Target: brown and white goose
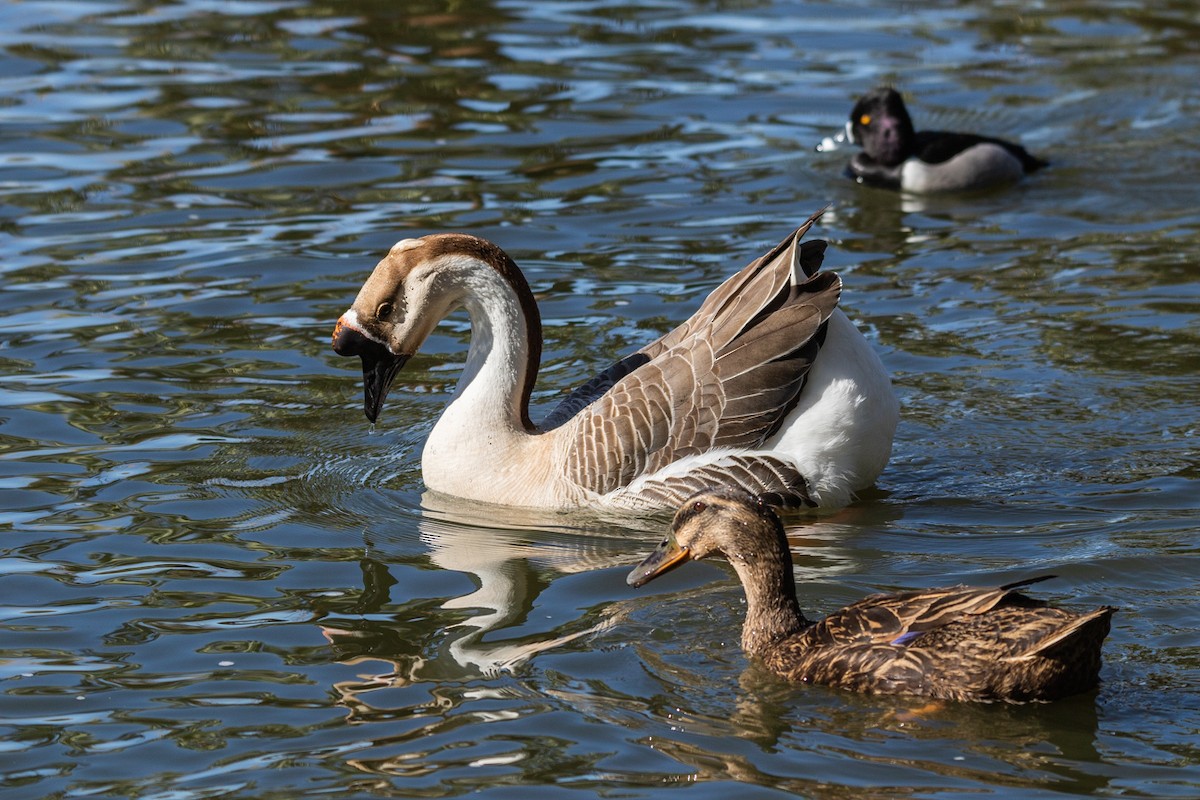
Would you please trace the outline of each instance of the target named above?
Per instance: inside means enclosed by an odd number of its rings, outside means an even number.
[[[715,288],[692,317],[667,334],[609,367],[565,398],[539,425],[530,420],[529,403],[540,363],[542,340],[540,317],[527,281],[510,257],[493,243],[466,234],[446,233],[399,241],[377,266],[334,329],[332,346],[338,354],[362,358],[366,416],[374,423],[394,377],[444,317],[461,306],[468,311],[473,336],[455,393],[427,439],[421,464],[427,489],[480,502],[551,509],[591,506],[641,510],[673,507],[704,485],[730,484],[789,506],[838,508],[874,481],[888,460],[899,410],[886,371],[867,342],[837,306],[842,284],[836,273],[818,272],[827,243],[799,241],[820,215],[819,211],[784,241]]]

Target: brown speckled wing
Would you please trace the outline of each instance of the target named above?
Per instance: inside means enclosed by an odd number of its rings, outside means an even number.
[[[812,649],[799,647],[790,642],[786,646],[768,654],[764,660],[766,666],[789,680],[822,684],[865,693],[894,694],[928,694],[928,661],[921,654],[885,645],[868,643],[843,646],[835,649]]]
[[[917,694],[960,700],[1021,702],[1054,699],[1095,686],[1101,662],[1101,648],[1115,608],[1105,606],[1083,615],[1053,607],[1015,591],[1018,587],[1050,577],[1044,576],[996,588],[957,587],[866,598],[795,634],[762,654],[767,667],[790,680],[820,683],[863,692]]]
[[[1005,601],[1036,607],[1045,605],[1016,592],[1010,587],[959,587],[935,589],[891,595],[876,595],[865,598],[831,615],[806,631],[815,644],[838,644],[865,643],[890,644],[906,634],[928,632],[960,619],[989,612]]]

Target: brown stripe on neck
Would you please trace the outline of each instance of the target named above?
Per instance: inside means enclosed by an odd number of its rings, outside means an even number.
[[[476,258],[490,266],[509,283],[518,299],[526,325],[527,359],[525,375],[519,405],[522,424],[530,432],[536,430],[529,416],[529,404],[540,366],[543,342],[542,326],[536,301],[525,277],[517,265],[501,247],[485,239],[464,233],[445,233],[424,237],[430,259],[444,255],[463,254]]]

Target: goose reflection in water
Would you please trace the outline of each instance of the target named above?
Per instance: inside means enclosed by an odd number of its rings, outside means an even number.
[[[475,587],[458,595],[391,600],[401,559],[413,565],[412,556],[389,558],[388,550],[411,551],[412,541],[372,535],[372,558],[362,559],[363,593],[350,615],[327,618],[320,627],[342,663],[354,665],[376,662],[386,665],[386,669],[334,685],[352,714],[366,718],[379,712],[365,697],[368,692],[426,682],[460,682],[516,670],[535,656],[585,639],[601,636],[630,612],[648,603],[644,595],[612,600],[615,593],[625,594],[622,574],[661,533],[662,520],[624,518],[619,525],[602,517],[567,516],[515,509],[471,508],[456,499],[426,494],[425,509],[417,524],[418,537],[433,568],[455,574],[437,578],[438,587],[461,587],[464,574]],[[846,526],[834,520],[808,520],[791,532],[798,571],[816,577],[854,571],[850,551],[837,542],[846,537]],[[596,590],[579,584],[596,572]],[[616,571],[611,581],[597,574],[610,567]],[[556,597],[538,602],[543,592]]]
[[[580,527],[562,528],[561,519],[541,513],[536,528],[512,509],[472,516],[457,508],[453,516],[428,509],[416,524],[429,564],[438,570],[468,575],[475,589],[447,597],[391,601],[392,588],[398,583],[387,565],[390,542],[386,538],[371,545],[375,557],[362,560],[364,591],[354,611],[362,617],[326,619],[320,627],[343,663],[385,662],[390,669],[335,686],[351,709],[362,709],[364,692],[428,681],[464,681],[514,670],[538,654],[608,630],[625,612],[629,601],[590,603],[595,609],[577,608],[585,603],[559,603],[546,610],[544,625],[533,619],[539,596],[563,576],[627,565],[652,537],[630,540],[581,535]],[[438,583],[451,587],[462,586],[462,579],[448,575]],[[412,541],[393,543],[410,550]],[[576,612],[571,618],[563,619],[564,610]],[[502,630],[510,635],[495,639]]]

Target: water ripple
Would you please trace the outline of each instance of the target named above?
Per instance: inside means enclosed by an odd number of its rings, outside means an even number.
[[[819,3],[571,2],[406,3],[186,2],[151,7],[115,2],[0,4],[0,452],[2,751],[20,755],[0,775],[6,798],[420,795],[550,791],[656,797],[684,786],[709,793],[881,798],[900,795],[1189,796],[1197,793],[1196,531],[1197,215],[1195,197],[1194,8],[1091,2],[892,7]],[[788,520],[803,607],[823,613],[874,591],[1055,572],[1043,595],[1065,606],[1119,604],[1099,691],[1057,705],[1016,708],[941,706],[787,686],[758,671],[735,647],[744,601],[725,566],[698,565],[650,591],[630,591],[623,574],[663,533],[666,521],[487,509],[424,492],[418,463],[423,439],[453,390],[470,334],[461,314],[442,324],[397,380],[378,427],[362,419],[360,365],[328,351],[329,331],[375,263],[399,237],[460,229],[495,239],[523,266],[543,308],[546,364],[534,400],[543,409],[595,369],[674,326],[714,284],[828,202],[820,233],[846,286],[841,302],[893,372],[904,412],[890,468],[854,506],[830,518]],[[854,98],[878,82],[899,85],[921,127],[976,129],[1023,140],[1052,166],[1013,190],[970,197],[912,198],[859,186],[841,176],[852,149],[816,153],[811,146],[842,127]]]

